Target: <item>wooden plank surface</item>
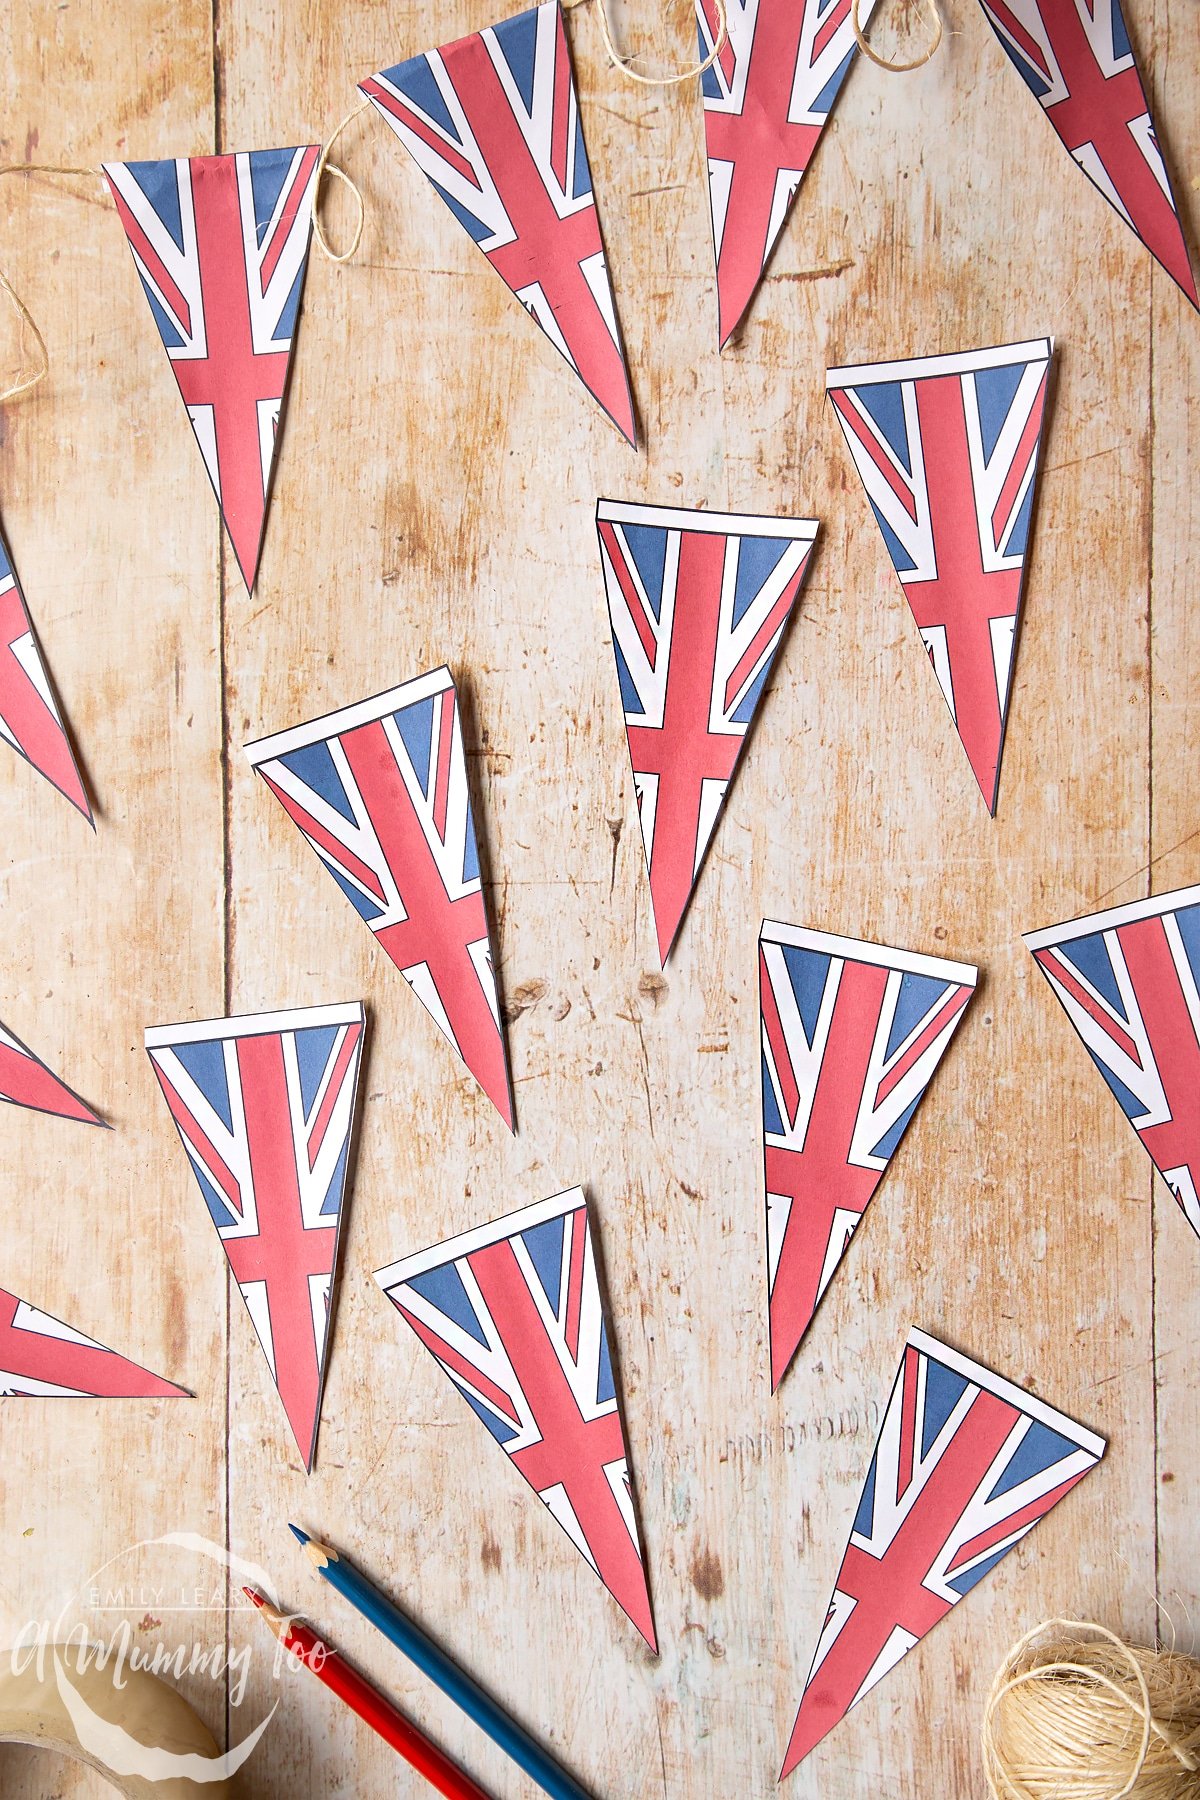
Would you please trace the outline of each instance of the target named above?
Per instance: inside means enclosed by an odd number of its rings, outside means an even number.
[[[791,1778],[795,1800],[981,1795],[975,1733],[992,1667],[1015,1634],[1058,1610],[1150,1635],[1158,1596],[1188,1647],[1196,1611],[1194,1244],[1019,942],[1020,931],[1199,876],[1189,766],[1200,643],[1190,617],[1198,321],[1059,147],[969,0],[952,0],[944,49],[914,76],[855,67],[746,328],[719,359],[699,106],[693,89],[635,89],[606,63],[593,0],[569,15],[587,140],[646,448],[623,447],[373,115],[352,122],[339,152],[367,201],[362,250],[342,269],[313,254],[262,573],[250,599],[219,542],[212,499],[113,215],[87,183],[6,183],[3,261],[51,343],[51,381],[2,417],[0,507],[26,593],[101,803],[97,838],[23,767],[0,787],[9,862],[0,1015],[113,1120],[111,1136],[10,1111],[2,1134],[5,1284],[194,1389],[194,1402],[5,1405],[0,1620],[10,1634],[61,1607],[107,1638],[124,1603],[138,1642],[230,1647],[234,1677],[183,1683],[217,1735],[235,1743],[281,1703],[242,1778],[248,1796],[418,1794],[420,1785],[310,1681],[281,1681],[223,1566],[158,1536],[190,1531],[269,1572],[502,1800],[531,1791],[474,1730],[311,1583],[284,1539],[292,1517],[363,1553],[462,1660],[550,1742],[598,1796],[769,1796],[906,1328],[937,1331],[1111,1438],[1105,1464]],[[822,390],[825,364],[1050,334],[1060,346],[997,821],[987,820]],[[662,1655],[655,1661],[382,1300],[369,1272],[405,1251],[579,1181],[596,1206]],[[148,1022],[364,996],[371,1022],[359,1145],[317,1467],[306,1479],[139,1047]],[[770,1397],[764,1321],[755,937],[763,914],[977,961],[981,992],[779,1396]],[[816,515],[823,529],[808,584],[674,957],[659,975],[592,524],[596,496]],[[242,743],[446,661],[462,682],[521,1132],[511,1140],[243,759]],[[355,80],[429,44],[428,9],[273,0],[131,4],[18,0],[0,34],[15,80],[4,157],[76,162],[321,140],[353,102]],[[1194,222],[1199,69],[1177,0],[1130,6],[1185,210]],[[688,6],[614,9],[617,28],[666,66],[694,53]],[[0,1748],[5,1795],[99,1794],[95,1778]],[[487,0],[439,7],[439,39],[490,22]]]

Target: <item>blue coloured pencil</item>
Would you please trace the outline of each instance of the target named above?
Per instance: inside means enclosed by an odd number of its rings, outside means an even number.
[[[584,1789],[490,1696],[389,1599],[333,1549],[317,1541],[293,1524],[290,1528],[317,1572],[398,1648],[554,1800],[590,1800]]]

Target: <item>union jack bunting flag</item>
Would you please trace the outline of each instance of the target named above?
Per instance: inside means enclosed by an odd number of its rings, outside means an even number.
[[[625,437],[635,443],[633,407],[580,121],[572,66],[558,0],[548,0],[503,22],[386,70],[359,84],[465,230]]]
[[[588,1213],[583,1192],[576,1187],[377,1271],[381,1287],[565,1531],[655,1652],[657,1648]]]
[[[982,0],[984,11],[1004,51],[1043,108],[1059,138],[1083,171],[1195,306],[1198,294],[1163,157],[1158,143],[1119,0]]]
[[[69,800],[95,828],[91,808],[5,543],[0,536],[0,736]]]
[[[246,746],[247,755],[511,1129],[514,1121],[507,1058],[500,1020],[456,692],[450,671],[443,667],[360,703]]]
[[[1044,339],[959,354],[834,369],[827,374],[828,392],[988,810],[994,815],[1040,449],[1051,341]]]
[[[959,1024],[978,978],[970,965],[764,920],[759,941],[764,1151],[772,1388],[777,1388],[877,1186]]]
[[[908,1337],[779,1777],[786,1777],[845,1715],[1102,1458],[1106,1442],[1033,1396],[924,1333],[913,1330]]]
[[[600,500],[597,527],[622,701],[661,960],[665,967],[800,586],[818,527],[815,520],[711,513]]]
[[[1200,1230],[1200,886],[1193,886],[1025,935],[1025,941],[1091,1057],[1196,1232]]]
[[[32,1052],[5,1027],[0,1023],[0,1100],[22,1107],[96,1125],[104,1122]]]
[[[723,348],[745,314],[857,51],[850,0],[728,0],[726,40],[716,60],[701,76],[712,226],[717,269],[720,344]],[[719,15],[714,0],[695,0],[702,62],[713,52],[719,33]],[[875,0],[863,0],[859,12],[861,25],[869,19]]]
[[[247,589],[253,589],[261,547],[283,398],[285,394],[309,252],[312,199],[321,147],[308,146],[185,159],[103,165],[156,326],[175,373]]]
[[[187,1392],[0,1288],[0,1396],[116,1398],[188,1397]]]
[[[331,1285],[336,1264],[364,1030],[364,1008],[356,1002],[150,1028],[145,1035],[146,1049],[265,1356],[306,1469],[313,1467],[331,1316]]]

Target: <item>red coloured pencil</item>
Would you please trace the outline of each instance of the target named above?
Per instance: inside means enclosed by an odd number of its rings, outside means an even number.
[[[415,1726],[400,1713],[390,1701],[311,1628],[278,1612],[263,1596],[248,1587],[243,1589],[280,1643],[414,1767],[430,1785],[449,1800],[490,1800],[486,1793]]]

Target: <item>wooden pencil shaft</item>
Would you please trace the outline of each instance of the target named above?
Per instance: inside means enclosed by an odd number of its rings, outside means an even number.
[[[308,1548],[324,1554],[323,1561],[310,1557],[321,1576],[332,1585],[496,1742],[553,1800],[591,1800],[584,1789],[535,1740],[384,1595],[346,1561],[313,1542]]]
[[[287,1652],[299,1659],[312,1674],[417,1770],[430,1785],[449,1800],[489,1800],[489,1796],[379,1690],[310,1626],[285,1616],[259,1596],[251,1595],[265,1622]]]
[[[374,1729],[376,1733],[406,1758],[428,1783],[449,1800],[488,1800],[488,1796],[412,1723],[401,1714],[383,1694],[330,1645],[312,1633],[315,1640],[309,1647],[285,1640],[286,1647],[300,1654],[306,1665],[331,1692]]]

